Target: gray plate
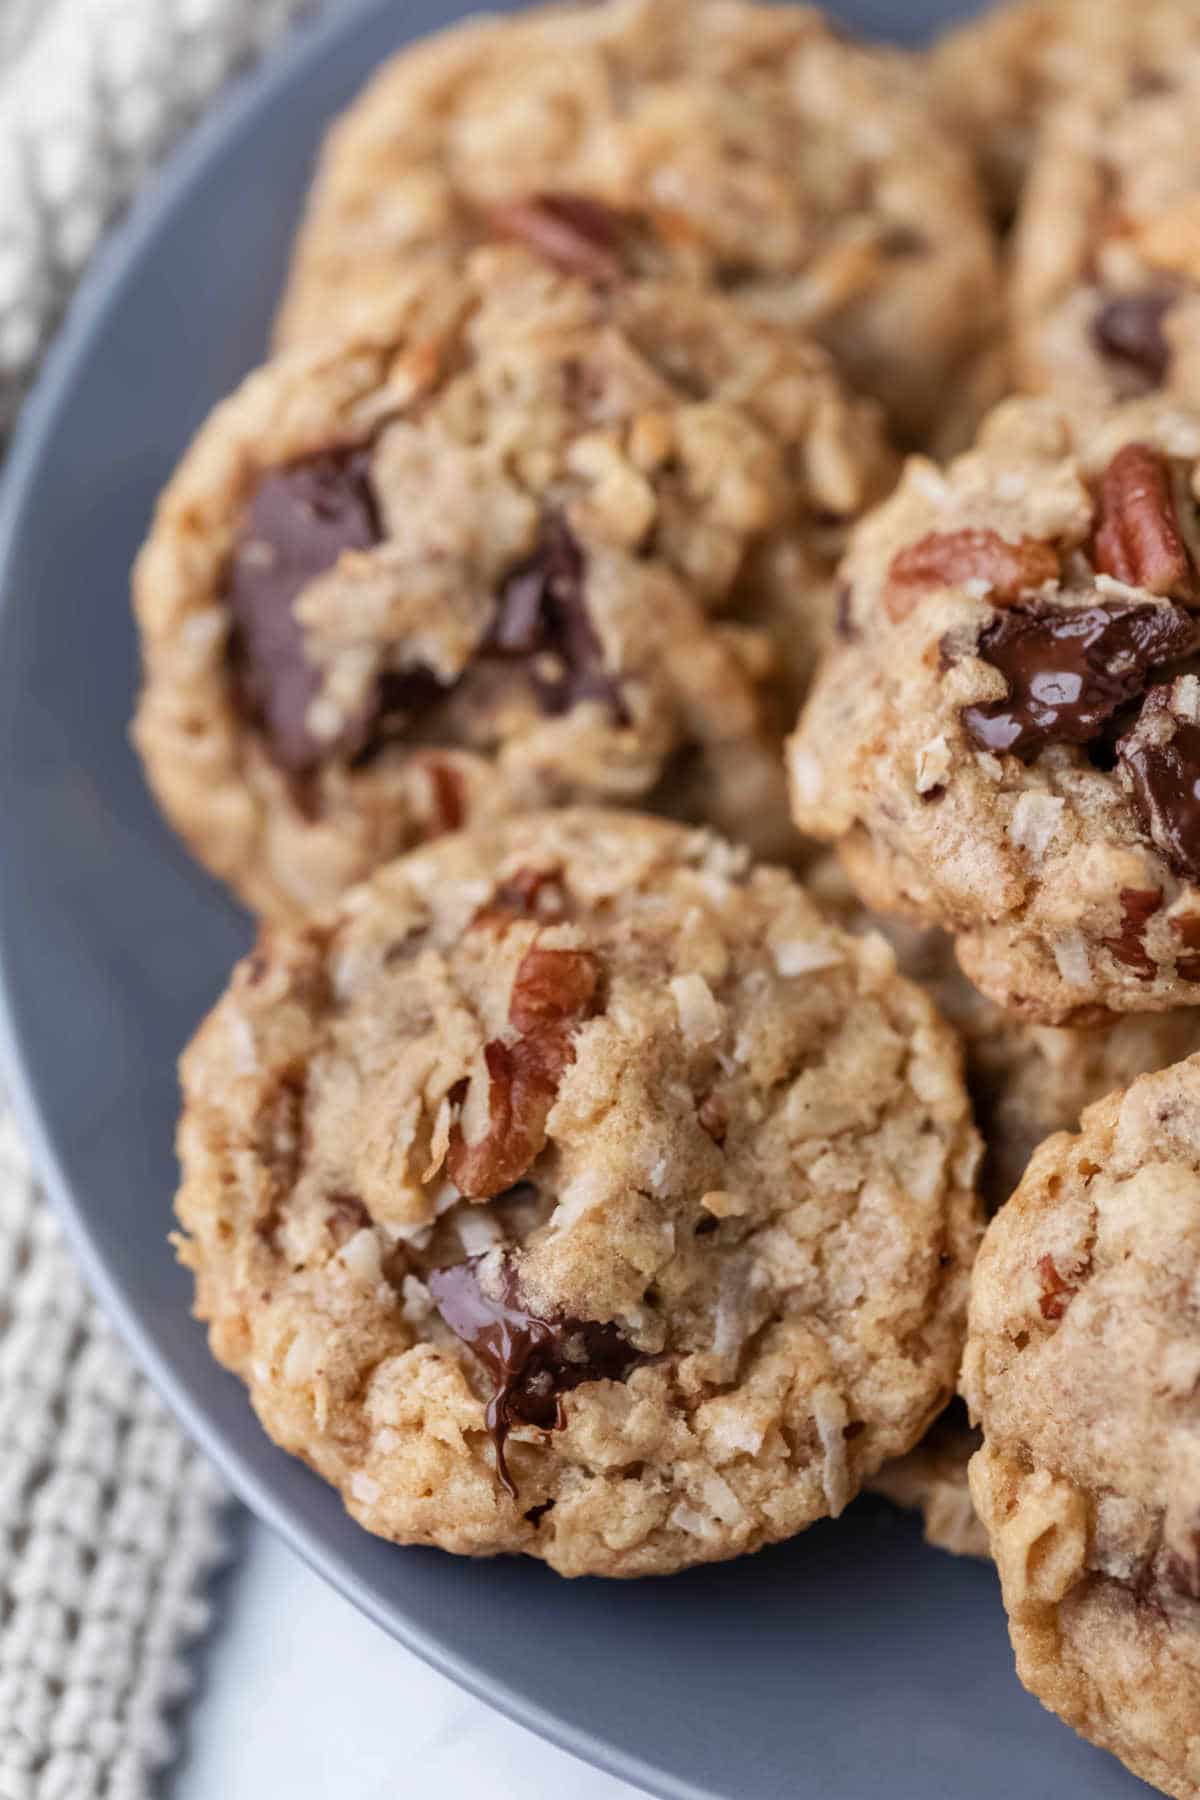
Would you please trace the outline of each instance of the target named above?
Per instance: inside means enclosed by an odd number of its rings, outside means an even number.
[[[660,1795],[752,1800],[801,1795],[818,1800],[1011,1800],[1012,1794],[1131,1796],[1139,1785],[1046,1716],[1015,1682],[992,1572],[926,1550],[913,1523],[869,1501],[787,1546],[738,1564],[642,1584],[565,1583],[533,1563],[474,1564],[384,1545],[349,1522],[333,1494],[262,1435],[239,1386],[212,1364],[166,1241],[174,1179],[175,1056],[251,936],[247,920],[191,864],[155,815],[125,740],[136,675],[126,576],[158,488],[209,405],[257,359],[318,130],[387,51],[449,15],[436,1],[357,0],[316,29],[208,120],[95,266],[24,420],[0,507],[0,803],[6,850],[0,866],[0,939],[7,1074],[42,1175],[103,1300],[156,1384],[252,1507],[363,1610],[454,1679],[554,1741]],[[954,7],[861,3],[842,9],[859,26],[902,20],[911,31]]]

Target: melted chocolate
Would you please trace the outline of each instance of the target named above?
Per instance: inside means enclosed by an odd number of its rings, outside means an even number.
[[[235,623],[234,658],[249,708],[261,726],[275,760],[290,775],[308,774],[333,746],[314,740],[307,727],[307,712],[320,687],[320,675],[306,656],[302,629],[294,611],[294,601],[308,583],[334,566],[344,551],[369,549],[379,541],[379,521],[369,481],[365,451],[321,454],[269,472],[259,484],[247,509],[244,532],[229,568],[225,594]],[[360,720],[351,728],[355,736],[364,729]]]
[[[556,1313],[548,1318],[537,1317],[525,1304],[517,1271],[507,1257],[500,1263],[500,1296],[486,1294],[479,1279],[480,1256],[453,1266],[432,1271],[427,1284],[444,1322],[486,1366],[496,1386],[484,1416],[496,1448],[498,1473],[509,1494],[517,1495],[504,1456],[504,1443],[513,1423],[525,1423],[547,1432],[565,1425],[561,1395],[589,1381],[622,1380],[646,1356],[629,1344],[615,1324],[581,1320]]]
[[[528,659],[529,678],[543,710],[550,716],[559,716],[583,701],[594,700],[606,705],[620,724],[629,722],[618,685],[605,668],[602,648],[589,619],[585,598],[585,559],[582,549],[559,514],[545,520],[540,541],[531,556],[511,571],[501,588],[496,616],[484,651],[509,658]]]
[[[1176,874],[1191,882],[1200,882],[1200,725],[1171,716],[1171,730],[1163,734],[1160,722],[1169,711],[1170,689],[1166,685],[1150,692],[1137,724],[1117,743],[1118,762],[1140,824]]]
[[[1114,296],[1100,306],[1092,321],[1093,342],[1102,355],[1133,370],[1152,388],[1161,386],[1166,379],[1170,360],[1170,348],[1162,328],[1164,318],[1175,296],[1160,290],[1145,291]]]
[[[1118,709],[1146,691],[1154,667],[1192,651],[1200,634],[1183,608],[1148,604],[1116,604],[1066,609],[1043,603],[1014,606],[998,613],[979,638],[977,654],[1002,673],[1010,690],[1006,699],[963,709],[964,727],[983,749],[997,754],[1010,753],[1029,760],[1050,743],[1085,744],[1099,737]]]
[[[386,672],[334,740],[318,741],[307,728],[308,711],[321,686],[321,673],[308,658],[294,603],[306,585],[333,567],[344,551],[371,549],[381,536],[365,451],[322,454],[273,471],[262,479],[247,509],[244,534],[231,559],[225,593],[234,620],[233,663],[249,713],[262,730],[275,762],[292,777],[306,777],[333,754],[360,768],[438,709],[454,689],[423,667]],[[555,717],[586,700],[601,701],[620,725],[629,722],[618,683],[605,669],[603,652],[586,610],[584,553],[562,518],[550,515],[534,553],[508,575],[501,589],[491,631],[477,652],[478,658],[522,662],[541,710]],[[455,829],[465,816],[460,782],[449,764],[433,770],[439,809],[446,829]]]

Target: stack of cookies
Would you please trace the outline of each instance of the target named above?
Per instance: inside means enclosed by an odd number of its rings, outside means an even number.
[[[1021,1678],[1049,1707],[1173,1796],[1200,1797],[1200,160],[1187,125],[1200,92],[1200,14],[1193,0],[1025,0],[964,27],[921,59],[849,41],[813,9],[736,0],[614,0],[462,24],[388,64],[328,137],[281,302],[274,355],[205,423],[165,492],[133,578],[145,669],[134,735],[162,808],[203,863],[261,917],[260,940],[183,1058],[181,1248],[216,1355],[244,1379],[265,1429],[330,1480],[369,1531],[474,1556],[523,1551],[567,1574],[656,1574],[757,1549],[843,1510],[864,1486],[921,1509],[933,1542],[997,1562]]]

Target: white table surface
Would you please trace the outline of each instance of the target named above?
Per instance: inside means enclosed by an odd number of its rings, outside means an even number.
[[[263,1527],[253,1522],[246,1528],[241,1558],[220,1589],[217,1622],[198,1662],[199,1691],[185,1710],[183,1757],[166,1789],[170,1800],[426,1800],[562,1800],[633,1800],[636,1790],[587,1767],[500,1716],[427,1667],[344,1601]]]

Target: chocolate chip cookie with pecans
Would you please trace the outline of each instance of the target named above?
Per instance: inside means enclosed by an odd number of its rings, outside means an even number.
[[[843,567],[843,628],[789,746],[794,815],[803,829],[836,841],[865,902],[951,930],[964,972],[1003,1008],[1042,1023],[1087,1023],[1109,1013],[1156,1011],[1200,1002],[1200,632],[1195,554],[1200,419],[1150,402],[1134,402],[1083,425],[1044,401],[1017,401],[997,410],[975,449],[942,472],[919,458],[910,462],[897,493],[859,527]]]
[[[833,626],[832,569],[845,524],[888,481],[893,465],[872,404],[847,398],[824,351],[692,286],[644,279],[599,288],[516,246],[479,250],[455,272],[414,269],[373,319],[340,341],[286,355],[251,377],[206,423],[163,497],[133,582],[145,667],[134,736],[164,809],[200,858],[262,914],[283,915],[324,903],[393,854],[478,816],[585,798],[631,803],[723,825],[775,853],[792,844],[779,746],[817,648]]]
[[[1200,406],[1200,158],[1193,126],[1200,100],[1200,15],[1194,15],[1192,47],[1148,81],[1115,99],[1076,98],[1060,105],[1046,120],[1021,211],[1013,256],[1012,291],[1016,342],[1015,371],[1019,384],[1084,409],[1161,390],[1188,406]]]
[[[882,400],[899,436],[918,443],[945,432],[952,398],[972,403],[974,361],[998,323],[1000,293],[992,239],[969,159],[931,114],[915,64],[895,53],[846,41],[812,8],[734,0],[610,0],[605,6],[540,8],[513,18],[476,18],[407,50],[383,67],[333,130],[322,155],[277,329],[284,344],[320,337],[354,300],[384,294],[414,256],[460,251],[490,233],[516,234],[601,285],[647,264],[733,295],[753,314],[819,337],[860,389]]]
[[[1009,4],[992,5],[945,35],[929,58],[933,103],[943,121],[975,151],[997,216],[1008,220],[1016,208],[1030,169],[1036,159],[1044,120],[1062,101],[1089,98],[1103,105],[1119,105],[1125,98],[1168,84],[1179,63],[1200,45],[1200,15],[1191,0],[1010,0]],[[1072,233],[1070,215],[1059,220],[1064,233]]]
[[[1087,1111],[1078,1136],[1057,1135],[1038,1151],[1018,1192],[991,1224],[974,1270],[963,1391],[985,1438],[970,1467],[970,1488],[999,1570],[1020,1677],[1046,1706],[1176,1800],[1200,1796],[1200,1562],[1197,1505],[1200,1477],[1200,1350],[1194,1305],[1200,1268],[1200,1057],[1144,1077]]]
[[[900,972],[919,983],[963,1040],[967,1084],[985,1150],[978,1183],[986,1211],[992,1215],[1013,1195],[1036,1148],[1054,1133],[1076,1130],[1085,1109],[1138,1077],[1200,1052],[1200,1007],[1183,1007],[1164,1013],[1112,1016],[1087,1029],[1039,1025],[1007,1014],[970,985],[957,966],[951,939],[942,931],[879,918],[860,905],[836,857],[828,853],[806,870],[805,887],[827,914],[854,933],[884,930],[896,953]],[[882,1467],[866,1486],[923,1517],[926,1540],[950,1553],[987,1557],[987,1538],[973,1510],[968,1487],[968,1463],[981,1441],[957,1399],[910,1453]]]
[[[566,1574],[643,1575],[747,1552],[841,1510],[883,1461],[910,1448],[953,1391],[961,1351],[967,1281],[981,1226],[972,1182],[979,1153],[954,1036],[877,935],[855,939],[826,922],[793,878],[702,832],[629,814],[566,809],[453,836],[388,865],[318,924],[269,928],[183,1058],[181,1246],[216,1355],[244,1378],[267,1431],[339,1487],[353,1516],[382,1536],[473,1554],[526,1551]]]

